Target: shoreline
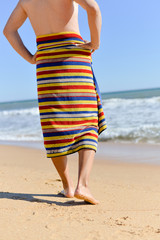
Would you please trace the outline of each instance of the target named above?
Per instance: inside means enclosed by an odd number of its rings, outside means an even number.
[[[128,142],[124,143],[109,142],[99,141],[97,151],[94,157],[106,161],[109,159],[114,162],[135,163],[152,164],[156,165],[160,165],[160,146],[159,144],[137,143],[132,143]],[[45,154],[45,149],[42,141],[0,141],[0,146],[14,146],[27,148],[32,149],[37,149],[42,150]],[[77,153],[74,153],[70,155],[73,155]]]

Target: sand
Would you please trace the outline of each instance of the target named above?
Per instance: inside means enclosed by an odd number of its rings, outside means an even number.
[[[94,196],[101,201],[99,205],[91,205],[75,198],[68,199],[57,194],[62,190],[61,181],[50,159],[47,159],[44,151],[42,150],[13,146],[6,146],[0,145],[0,186],[1,190],[0,195],[0,240],[67,240],[122,240],[160,240],[160,166],[156,165],[135,163],[118,162],[107,157],[103,160],[97,153],[95,160],[90,179],[90,188]],[[75,184],[77,179],[78,154],[76,153],[68,156],[71,175]]]

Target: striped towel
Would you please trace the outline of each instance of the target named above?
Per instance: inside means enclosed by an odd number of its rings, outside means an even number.
[[[104,114],[102,106],[102,102],[99,89],[93,72],[92,63],[91,52],[89,49],[85,49],[76,46],[76,43],[84,43],[82,36],[74,32],[61,32],[45,35],[37,36],[36,42],[37,42],[36,70],[37,74],[37,85],[38,99],[40,118],[44,141],[44,145],[49,158],[56,157],[73,153],[85,148],[97,150],[98,135],[107,128]]]

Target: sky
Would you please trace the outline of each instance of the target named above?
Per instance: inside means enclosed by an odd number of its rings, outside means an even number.
[[[93,67],[101,93],[128,90],[152,88],[160,87],[160,13],[159,15],[160,4],[160,0],[97,0],[101,11],[102,17],[101,43],[99,49],[92,54],[93,63]],[[14,0],[10,1],[6,0],[1,3],[0,14],[0,86],[0,102],[23,100],[36,99],[37,97],[36,80],[36,66],[28,63],[15,52],[3,35],[3,29],[11,13],[19,0]],[[34,54],[36,51],[36,38],[28,19],[24,24],[19,30],[20,35],[27,48]],[[80,32],[83,39],[90,40],[90,33],[87,21],[87,13],[79,6],[79,18]]]

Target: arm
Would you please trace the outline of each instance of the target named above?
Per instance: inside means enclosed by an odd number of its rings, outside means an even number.
[[[93,51],[99,48],[100,42],[100,36],[102,21],[101,13],[98,5],[95,0],[73,0],[76,2],[84,8],[87,12],[89,28],[90,28],[90,32],[91,40],[90,45],[93,50]]]
[[[35,57],[37,56],[33,55],[32,55],[24,45],[19,35],[18,30],[26,20],[27,16],[26,12],[24,10],[21,5],[21,2],[19,1],[16,7],[9,18],[4,28],[3,33],[11,45],[16,51],[18,53],[26,60],[30,63],[32,64],[36,63]]]

